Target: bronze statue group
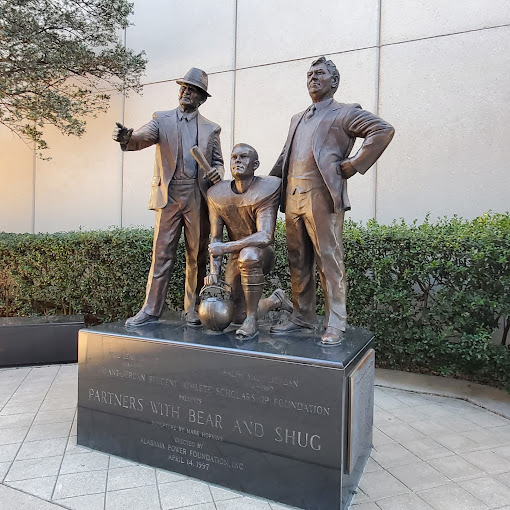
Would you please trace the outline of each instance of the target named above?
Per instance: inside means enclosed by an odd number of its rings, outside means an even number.
[[[355,104],[340,103],[332,99],[339,86],[340,75],[333,62],[322,57],[313,62],[307,74],[307,87],[312,103],[306,110],[293,116],[283,151],[268,176],[255,176],[259,164],[257,150],[246,143],[235,144],[230,159],[233,181],[223,181],[224,171],[218,125],[204,118],[197,110],[208,99],[208,77],[204,71],[193,68],[179,81],[178,108],[154,113],[151,121],[135,131],[117,123],[113,136],[123,151],[139,150],[156,143],[156,153],[149,205],[156,213],[152,259],[144,305],[138,313],[126,321],[126,327],[141,326],[158,320],[161,315],[181,233],[184,226],[186,262],[184,305],[187,324],[193,328],[201,325],[198,309],[200,288],[219,284],[224,254],[230,254],[224,272],[224,280],[231,289],[233,304],[233,323],[237,324],[236,336],[241,340],[254,338],[258,333],[258,318],[270,310],[283,309],[291,313],[286,321],[270,327],[273,335],[291,335],[311,329],[315,320],[316,299],[315,266],[318,271],[325,302],[325,320],[321,343],[332,346],[339,345],[344,338],[347,323],[346,302],[347,285],[344,266],[343,233],[344,212],[351,209],[347,193],[347,180],[357,173],[363,174],[375,163],[392,139],[395,130],[390,124]],[[279,288],[268,298],[262,299],[263,280],[274,265],[273,243],[278,207],[285,215],[292,304]],[[355,155],[350,156],[356,137],[365,139]],[[207,254],[210,258],[210,273],[206,275]],[[229,240],[222,239],[225,228]]]

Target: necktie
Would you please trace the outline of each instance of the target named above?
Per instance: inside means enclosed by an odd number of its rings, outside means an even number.
[[[316,106],[313,104],[308,110],[305,115],[305,121],[307,121],[314,116],[314,115],[316,111]]]
[[[192,135],[187,115],[183,115],[179,125],[182,137],[183,163],[183,171],[186,176],[190,178],[195,178],[196,174],[197,165],[195,160],[189,151],[195,144],[196,146],[196,141]]]

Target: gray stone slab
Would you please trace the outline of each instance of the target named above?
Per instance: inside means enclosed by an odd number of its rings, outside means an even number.
[[[423,460],[427,460],[444,457],[452,455],[452,452],[429,437],[426,437],[422,439],[410,439],[400,440],[400,444],[418,457]]]
[[[388,471],[410,489],[414,492],[448,484],[451,481],[445,476],[424,461],[417,463],[389,468]]]
[[[8,367],[0,369],[0,379],[14,377],[24,378],[32,369],[32,367]]]
[[[453,481],[457,482],[463,480],[471,478],[475,478],[483,475],[483,471],[461,457],[459,456],[452,456],[443,458],[428,460],[429,464]]]
[[[440,487],[419,492],[418,496],[424,500],[435,510],[488,510],[487,506],[464,489],[453,484]]]
[[[493,478],[497,480],[510,487],[510,473],[506,473],[502,474],[494,475]]]
[[[481,427],[486,428],[498,427],[502,426],[509,425],[510,423],[509,419],[499,416],[489,411],[477,410],[478,411],[466,412],[464,415],[465,418]]]
[[[425,435],[416,429],[407,424],[403,423],[395,423],[393,424],[380,425],[378,428],[385,434],[394,440],[398,442],[402,440],[423,439],[425,438]]]
[[[12,429],[2,429],[2,433],[0,435],[0,445],[5,444],[20,443],[24,440],[26,436],[28,431],[28,427],[17,427]]]
[[[111,455],[110,458],[109,469],[121,468],[140,465],[138,463],[125,459]],[[74,444],[76,444],[76,437],[74,437]],[[79,447],[77,448],[83,448],[81,447],[77,446]]]
[[[30,413],[16,414],[6,415],[0,416],[0,430],[9,428],[24,427],[29,427],[32,423],[34,419],[34,412]]]
[[[359,486],[364,493],[372,500],[377,500],[382,498],[395,496],[409,493],[411,491],[408,488],[387,471],[377,471],[370,473],[364,474],[361,480]]]
[[[391,409],[391,414],[393,415],[405,423],[409,424],[418,421],[424,420],[428,418],[427,415],[413,407],[405,407],[403,408]]]
[[[293,510],[296,508],[287,505],[270,502],[269,504],[272,510],[289,510],[289,509]]]
[[[489,474],[496,474],[510,471],[510,461],[503,458],[492,451],[488,450],[484,450],[460,455],[464,458],[464,459],[479,468],[483,471]]]
[[[5,509],[28,510],[62,510],[61,506],[44,501],[38,498],[24,493],[10,487],[4,485],[0,485],[0,500]]]
[[[436,441],[454,453],[465,453],[473,451],[480,447],[479,443],[478,443],[459,433],[452,432],[448,434],[438,434],[435,438]]]
[[[60,499],[92,494],[104,493],[106,486],[107,470],[101,471],[93,471],[61,475],[58,477],[53,498],[56,500]]]
[[[102,494],[95,494],[61,499],[54,501],[66,507],[73,510],[104,510],[105,500],[105,494],[101,493]],[[135,508],[133,507],[125,507],[128,508]]]
[[[45,401],[65,400],[72,401],[77,392],[77,386],[73,385],[64,389],[55,389],[51,388],[45,396]]]
[[[127,489],[123,490],[107,492],[106,495],[106,499],[105,510],[115,510],[136,509],[138,508],[146,510],[161,510],[160,501],[157,488],[156,486],[150,486],[148,487]]]
[[[510,461],[510,446],[503,446],[505,447],[501,447],[492,449],[493,452],[499,456],[505,459]]]
[[[380,510],[380,508],[376,503],[370,502],[366,502],[354,506],[354,509],[357,510]]]
[[[380,471],[383,469],[374,459],[370,457],[368,460],[364,470],[364,473],[370,473],[376,471]]]
[[[407,494],[378,500],[377,505],[380,510],[431,510],[433,508],[415,494]],[[359,510],[356,506],[353,510]]]
[[[51,399],[47,399],[43,402],[41,406],[40,411],[46,411],[67,409],[71,408],[75,408],[77,404],[77,395],[73,395],[75,396],[69,398]]]
[[[374,427],[373,430],[373,445],[377,448],[378,448],[384,445],[395,444],[397,442],[385,434],[376,427]]]
[[[22,404],[31,402],[31,403],[40,405],[44,399],[44,395],[33,394],[29,392],[21,394],[12,396],[9,402],[13,404]]]
[[[0,445],[0,462],[6,462],[13,461],[22,443],[14,443],[12,444]]]
[[[219,487],[210,485],[210,488],[213,499],[216,502],[228,500],[243,497],[244,494],[234,491]]]
[[[61,423],[56,423],[37,425],[33,425],[28,432],[26,440],[31,441],[47,439],[51,439],[65,437],[69,435],[71,427],[71,423],[65,422],[59,422]]]
[[[164,470],[156,470],[157,482],[160,484],[172,482],[185,480],[188,479],[186,476]]]
[[[0,482],[2,481],[10,468],[11,464],[11,461],[7,461],[9,462],[0,462]]]
[[[424,394],[420,393],[416,393],[400,390],[396,390],[393,394],[399,400],[412,407],[423,405],[425,405],[430,402],[429,395]]]
[[[21,447],[15,460],[39,459],[45,457],[50,457],[56,455],[63,455],[66,447],[67,438],[54,439],[44,439],[40,441],[25,441]]]
[[[476,430],[481,427],[468,419],[458,416],[451,412],[451,416],[447,417],[440,417],[436,418],[438,424],[449,428],[455,432],[464,432],[469,431]]]
[[[510,502],[510,487],[488,476],[475,479],[461,482],[460,481],[459,485],[491,508],[497,508]]]
[[[12,415],[16,414],[31,413],[35,416],[40,406],[40,402],[28,402],[20,404],[17,404],[9,402],[3,407],[1,413],[0,411],[0,416]]]
[[[9,486],[27,493],[44,499],[51,500],[57,476],[50,476],[17,481],[5,482],[5,484]]]
[[[374,425],[379,426],[383,424],[392,423],[402,423],[402,421],[393,414],[388,411],[382,409],[377,406],[377,397],[375,400],[376,403],[374,407]]]
[[[109,456],[98,452],[87,452],[89,453],[71,454],[72,455],[67,454],[64,456],[60,472],[61,475],[74,473],[93,471],[98,471],[108,469],[109,460]]]
[[[122,467],[109,470],[107,487],[107,491],[112,491],[151,485],[156,485],[156,472],[154,468],[139,465],[139,466]]]
[[[231,500],[217,502],[216,505],[217,510],[271,510],[271,507],[269,503],[264,501],[246,497],[242,497],[242,498]]]
[[[448,378],[381,369],[376,369],[376,384],[385,387],[398,388],[426,393],[434,393],[455,398],[460,398],[476,405],[494,412],[510,419],[510,395],[506,392],[483,385],[457,379],[450,379]]]
[[[354,494],[352,500],[351,505],[356,505],[369,502],[372,502],[370,498],[358,487],[356,492]]]
[[[505,426],[503,427],[496,427],[488,429],[480,429],[463,432],[463,435],[477,444],[480,449],[493,448],[510,445],[510,426]]]
[[[402,446],[396,443],[392,444],[383,445],[374,449],[372,452],[372,458],[385,469],[396,466],[412,464],[420,460],[418,457]]]
[[[54,411],[41,411],[35,416],[34,423],[36,425],[55,423],[62,422],[72,422],[75,414],[75,409],[73,408]]]
[[[433,402],[429,401],[427,404],[415,407],[416,410],[426,415],[428,419],[435,418],[440,418],[453,419],[455,418],[455,414],[437,402]]]
[[[62,456],[54,456],[45,458],[14,461],[4,481],[16,481],[34,478],[57,475],[59,471],[62,460]]]
[[[159,491],[163,510],[176,509],[187,506],[213,502],[212,495],[208,485],[202,482],[191,480],[185,480],[176,482],[163,484],[159,484]]]
[[[399,408],[404,408],[409,406],[397,398],[389,395],[385,395],[381,396],[377,399],[377,406],[384,410],[389,411]]]
[[[452,434],[452,429],[444,425],[438,424],[436,420],[433,420],[429,419],[421,421],[414,422],[409,425],[418,430],[424,434],[437,440],[437,437],[444,435],[448,435]]]

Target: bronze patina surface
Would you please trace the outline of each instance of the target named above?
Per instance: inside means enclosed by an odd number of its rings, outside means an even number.
[[[280,197],[281,179],[269,176],[261,177],[253,175],[259,166],[258,155],[254,148],[246,144],[238,144],[233,148],[230,165],[233,181],[224,181],[210,189],[207,193],[211,226],[210,263],[211,273],[204,279],[207,285],[217,284],[220,275],[223,255],[230,254],[225,271],[225,280],[232,288],[232,296],[234,304],[234,323],[243,323],[236,333],[238,337],[245,339],[252,338],[258,333],[258,316],[268,311],[283,308],[290,311],[291,305],[280,289],[276,290],[269,298],[261,299],[263,289],[264,277],[273,267],[275,254],[273,248],[275,226]],[[223,243],[223,231],[226,227],[229,241]]]
[[[135,151],[157,144],[149,207],[156,211],[152,263],[148,279],[145,303],[137,315],[127,320],[126,325],[136,326],[156,321],[161,315],[181,233],[184,227],[186,254],[186,270],[184,307],[189,325],[200,324],[196,311],[197,295],[203,283],[207,258],[207,247],[209,235],[209,224],[206,197],[207,189],[222,178],[224,173],[219,134],[221,128],[198,113],[199,106],[209,97],[207,73],[199,69],[191,68],[183,79],[177,81],[180,86],[178,97],[179,106],[172,110],[155,112],[151,121],[135,131],[118,123],[111,138],[120,143],[123,151]],[[195,146],[199,148],[211,168],[211,173],[206,174],[189,151]]]
[[[344,211],[351,209],[347,193],[347,180],[357,173],[363,174],[376,162],[392,139],[395,130],[391,125],[368,111],[363,110],[359,104],[340,104],[332,98],[339,86],[340,75],[333,62],[321,57],[313,62],[307,74],[307,85],[312,104],[306,110],[292,117],[286,143],[280,156],[269,175],[282,177],[281,211],[285,212],[289,265],[291,276],[292,298],[294,311],[289,320],[272,328],[272,333],[287,333],[311,327],[315,317],[316,301],[315,264],[318,270],[325,300],[325,321],[326,329],[321,342],[326,345],[336,345],[342,341],[347,322],[346,303],[346,282],[344,261],[343,236]],[[363,138],[364,142],[355,155],[349,156],[357,137]]]

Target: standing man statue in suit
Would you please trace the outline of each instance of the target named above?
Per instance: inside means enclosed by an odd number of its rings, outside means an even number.
[[[194,326],[201,325],[196,311],[197,291],[202,287],[206,266],[209,225],[206,195],[208,188],[222,179],[224,173],[218,125],[204,118],[197,109],[209,98],[207,73],[193,67],[178,83],[180,87],[178,96],[179,106],[175,110],[154,112],[152,120],[134,132],[118,122],[111,138],[120,143],[123,151],[140,150],[157,143],[149,208],[156,211],[152,260],[147,286],[145,303],[137,314],[126,321],[126,326],[138,326],[158,320],[162,312],[175,258],[182,227],[184,227],[186,263],[184,307],[187,323]],[[197,145],[212,168],[212,173],[206,175],[190,153],[190,149]]]
[[[325,330],[321,342],[325,345],[338,345],[343,339],[347,323],[346,302],[347,289],[344,263],[343,236],[344,211],[351,209],[347,194],[347,179],[358,173],[363,174],[375,163],[392,139],[395,130],[391,125],[356,104],[345,104],[336,102],[333,97],[339,85],[339,73],[333,62],[321,57],[313,62],[307,74],[307,85],[312,104],[308,109],[292,118],[286,144],[270,174],[282,178],[282,190],[281,209],[286,215],[286,229],[293,304],[294,311],[289,320],[272,328],[271,333],[287,334],[311,327],[315,317],[316,299],[315,276],[315,262],[318,269],[325,300]],[[354,156],[349,156],[357,137],[365,138],[363,144]]]

